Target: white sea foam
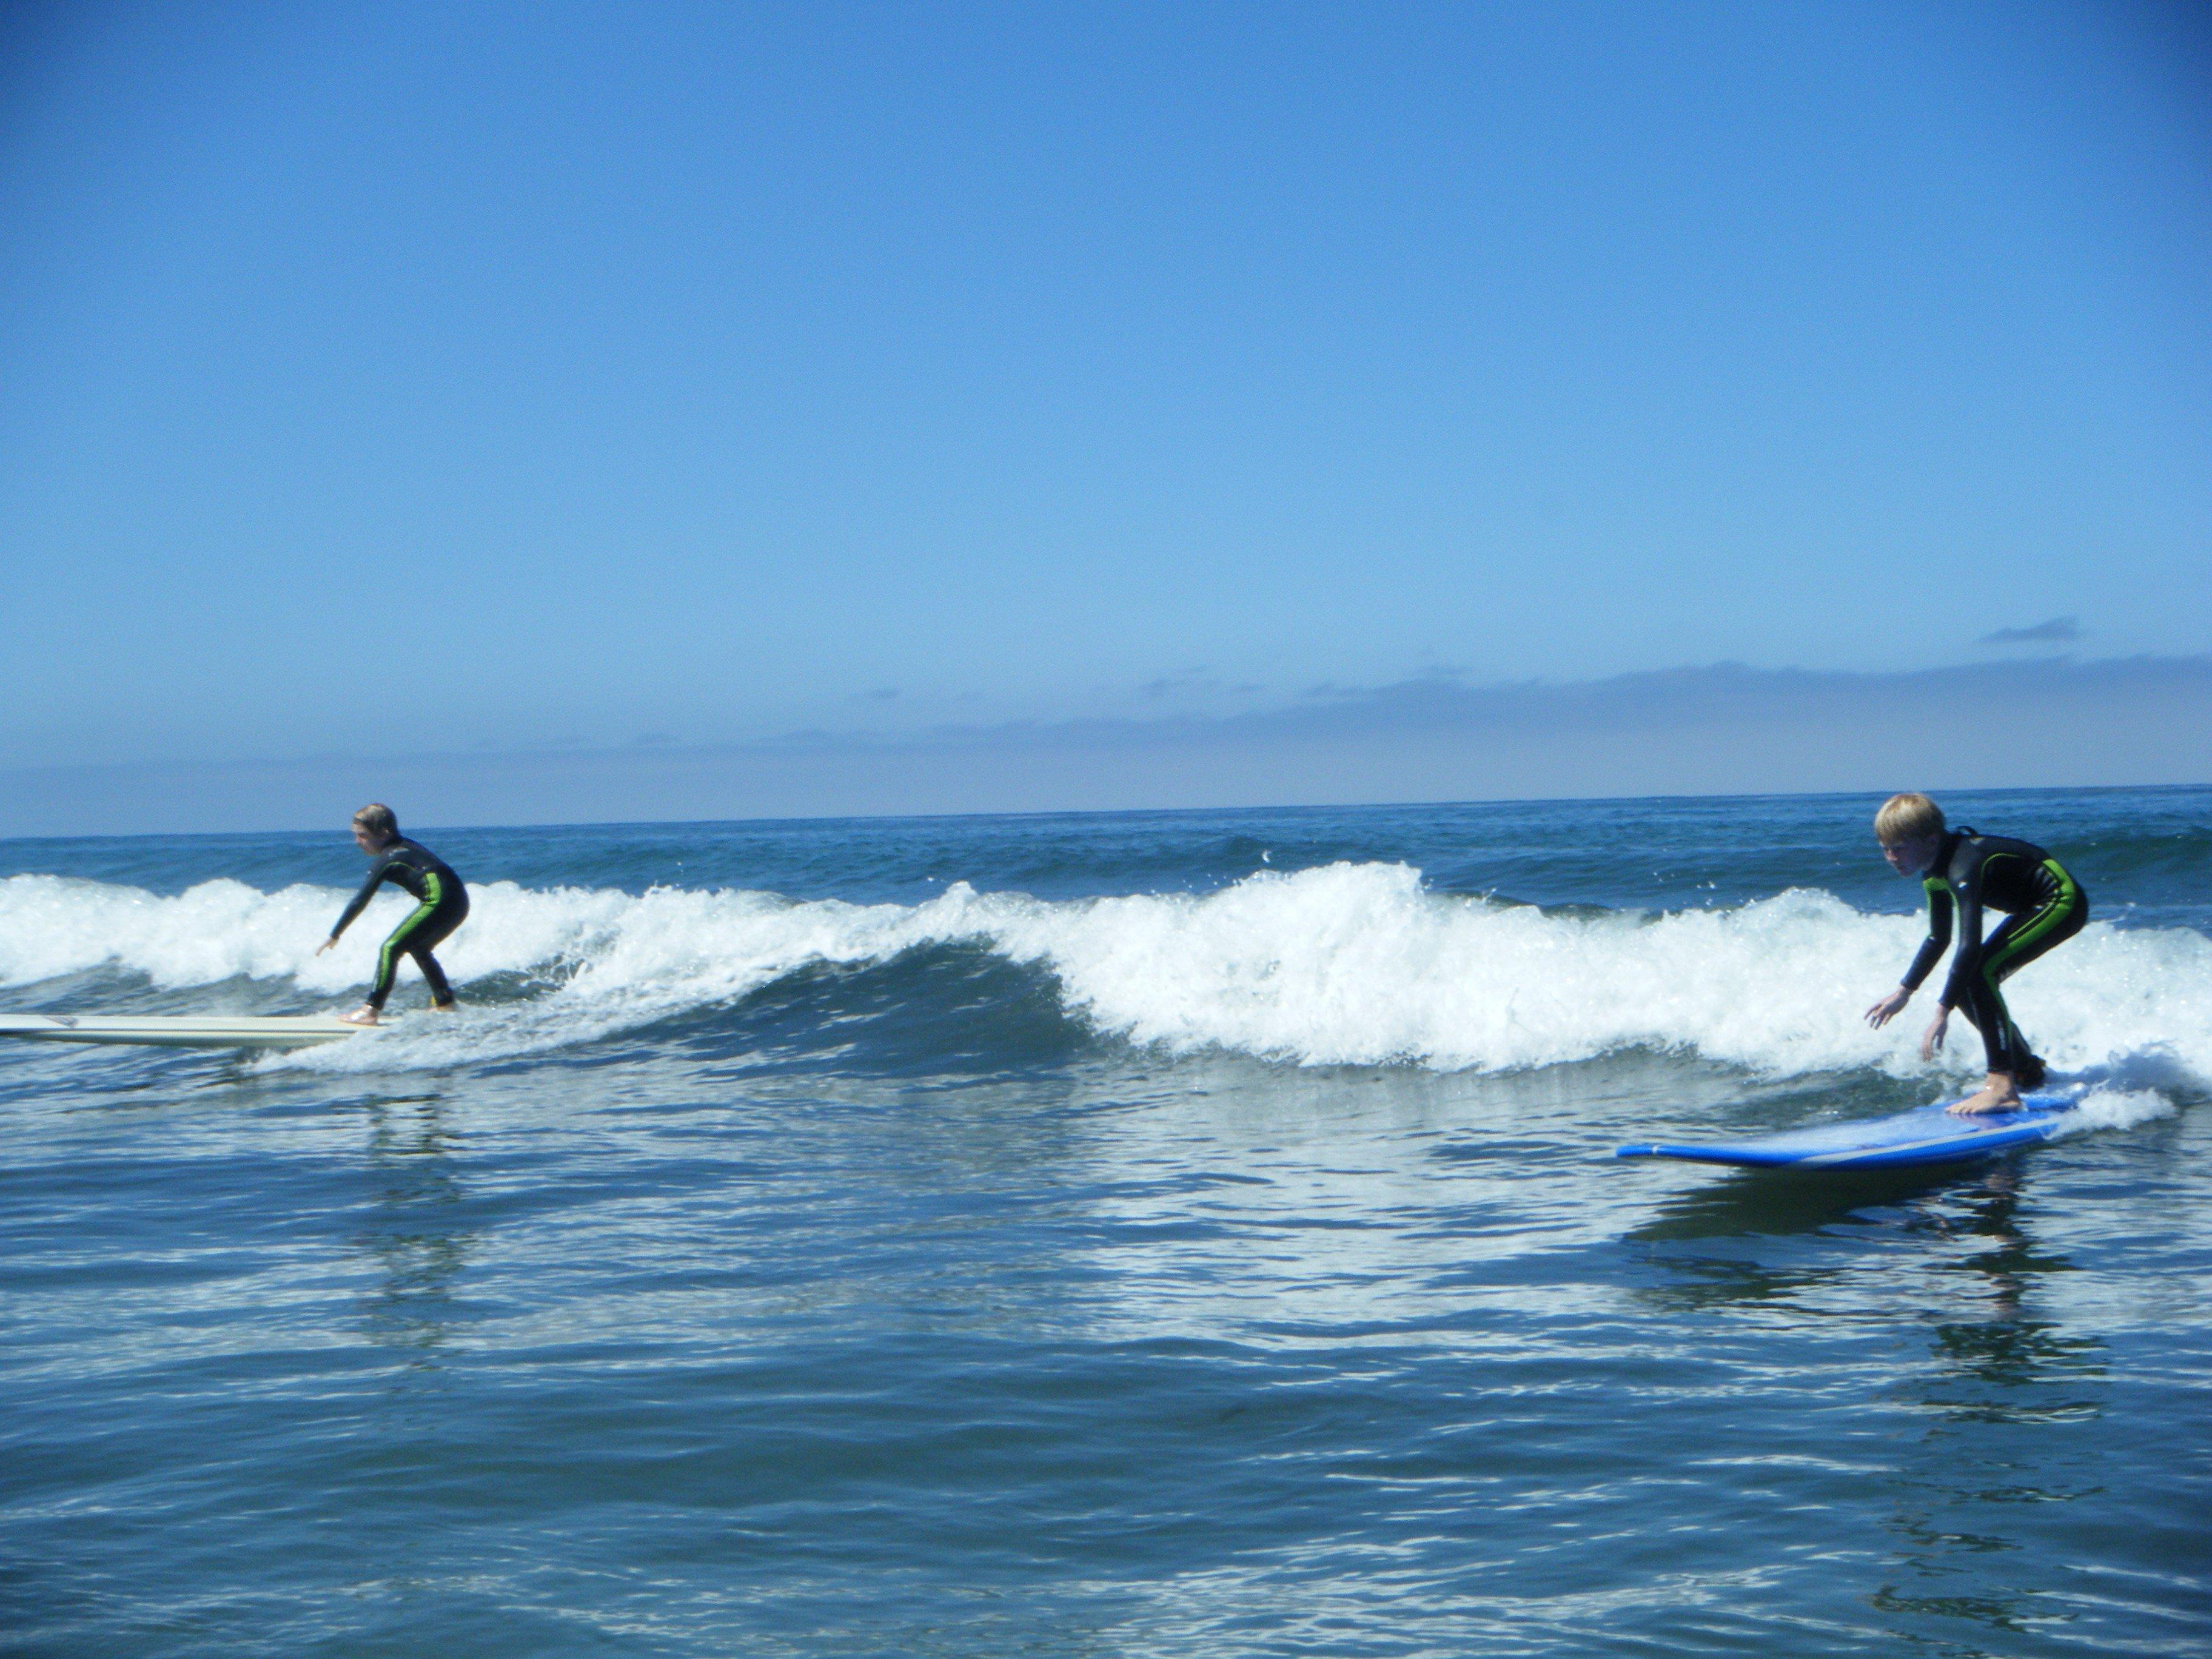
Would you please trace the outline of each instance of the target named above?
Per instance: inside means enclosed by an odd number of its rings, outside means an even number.
[[[2089,1089],[2081,1097],[2078,1109],[2063,1121],[2058,1133],[2062,1137],[2100,1129],[2125,1129],[2154,1119],[2172,1115],[2176,1109],[2172,1101],[2154,1090],[2119,1090],[2100,1087]]]
[[[538,985],[523,999],[477,1006],[451,1023],[416,1019],[295,1062],[328,1066],[435,1064],[556,1048],[738,998],[808,965],[884,963],[914,947],[968,942],[1051,973],[1069,1010],[1106,1034],[1179,1052],[1215,1048],[1309,1065],[1410,1063],[1443,1069],[1536,1067],[1637,1047],[1697,1054],[1778,1076],[1869,1066],[1905,1076],[1923,1069],[1913,1050],[1933,999],[1924,994],[1884,1032],[1869,1030],[1861,1011],[1895,981],[1920,932],[1913,918],[1863,915],[1827,894],[1800,890],[1729,910],[1575,916],[1427,892],[1409,866],[1340,864],[1291,874],[1261,873],[1218,893],[1051,902],[957,886],[919,906],[800,902],[747,891],[530,890],[500,882],[473,889],[474,915],[439,954],[458,981],[520,975]],[[82,880],[25,875],[0,882],[0,983],[18,986],[93,969],[136,973],[166,988],[252,977],[340,999],[366,980],[377,941],[405,908],[387,896],[329,956],[313,954],[344,895],[301,885],[264,895],[234,881],[210,882],[173,898]],[[2188,930],[2117,930],[2098,923],[2010,988],[2016,1014],[2056,1069],[2093,1076],[2161,1054],[2177,1079],[2212,1077],[2212,941]],[[1978,1066],[1979,1040],[1956,1020],[1942,1069],[1962,1076]],[[2119,1097],[2143,1085],[2117,1072],[2105,1085]]]

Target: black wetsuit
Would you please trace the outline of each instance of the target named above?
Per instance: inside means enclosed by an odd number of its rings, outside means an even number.
[[[2022,841],[1981,835],[1967,826],[1945,835],[1923,883],[1929,898],[1929,931],[1902,982],[1907,990],[1917,990],[1952,939],[1954,908],[1957,913],[1959,943],[1941,1000],[1943,1006],[1963,1011],[1984,1038],[1989,1071],[2008,1073],[2024,1088],[2040,1083],[2044,1064],[2033,1055],[2008,1012],[1998,987],[2012,973],[2079,932],[2088,918],[2087,896],[2062,865],[2042,849]],[[1985,940],[1981,933],[1984,907],[2008,913]]]
[[[372,863],[362,887],[346,908],[331,933],[333,939],[343,933],[387,879],[418,900],[418,904],[380,946],[376,977],[366,1001],[380,1012],[392,989],[400,956],[413,956],[438,1006],[452,1006],[453,989],[431,951],[468,916],[469,901],[463,882],[447,865],[426,848],[403,836],[386,844]]]

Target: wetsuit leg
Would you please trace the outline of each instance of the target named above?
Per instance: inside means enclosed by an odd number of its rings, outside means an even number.
[[[2018,1041],[2017,1029],[2011,1019],[1994,975],[1978,971],[1966,982],[1959,1011],[1975,1027],[1984,1042],[1987,1070],[2018,1075],[2016,1066],[2027,1054],[2024,1041]],[[2020,917],[2007,917],[1990,934],[1984,947],[1986,953],[1999,950],[2015,931]]]
[[[367,1000],[369,1006],[380,1012],[394,985],[399,957],[413,956],[431,990],[434,1002],[443,1006],[453,1001],[450,985],[431,951],[465,921],[469,908],[465,892],[419,904],[380,946],[376,976]]]
[[[414,949],[410,951],[431,994],[434,1005],[441,1007],[452,1005],[454,1000],[451,987],[441,968],[428,946],[424,945]]]
[[[443,1007],[453,1006],[455,1000],[449,981],[431,951],[444,941],[466,918],[467,908],[465,896],[460,903],[445,903],[410,940],[406,949],[415,960],[430,991],[434,1006]]]
[[[1989,1070],[2040,1082],[2042,1065],[2010,1017],[1999,987],[2012,974],[2076,934],[2089,919],[2087,896],[2070,878],[2065,878],[2059,893],[2049,902],[2033,911],[2008,917],[1989,936],[1978,969],[1968,988],[1966,1013],[1984,1037]]]

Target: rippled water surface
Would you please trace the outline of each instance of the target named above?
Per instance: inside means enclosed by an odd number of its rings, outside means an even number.
[[[1958,798],[1954,817],[2045,842],[2089,887],[2097,921],[2015,982],[2015,1012],[2100,1127],[2025,1155],[1914,1177],[1762,1177],[1609,1158],[1623,1139],[1705,1138],[1904,1109],[1970,1075],[1972,1034],[1933,1068],[1911,1053],[1928,1000],[1880,1035],[1856,1019],[1911,954],[1915,890],[1880,864],[1859,798],[421,833],[471,880],[477,907],[445,957],[469,1006],[435,1024],[410,971],[385,1030],[289,1056],[0,1044],[0,1652],[61,1656],[1115,1654],[2177,1654],[2212,1651],[2212,793],[2164,790]],[[401,901],[382,900],[336,953],[313,955],[361,862],[332,836],[0,843],[0,1008],[283,1013],[344,1005]]]

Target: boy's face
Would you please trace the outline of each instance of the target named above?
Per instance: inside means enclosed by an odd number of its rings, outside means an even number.
[[[1929,836],[1880,842],[1884,856],[1894,872],[1907,877],[1921,875],[1932,865],[1941,837]]]
[[[356,824],[353,828],[353,835],[358,847],[365,853],[374,854],[380,849],[382,844],[365,826]]]

